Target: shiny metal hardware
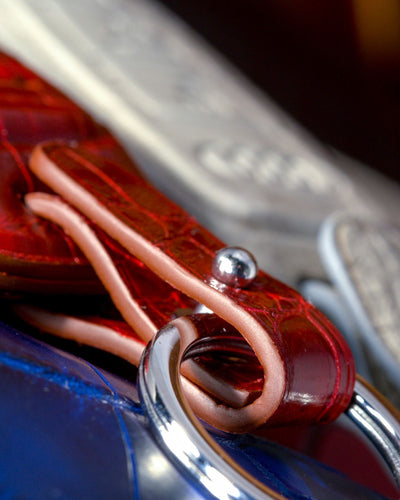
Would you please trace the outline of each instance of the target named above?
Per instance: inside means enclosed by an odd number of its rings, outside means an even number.
[[[204,429],[189,407],[183,395],[180,379],[180,363],[198,352],[199,348],[195,343],[182,352],[179,331],[173,326],[167,326],[159,332],[145,350],[139,369],[138,384],[141,400],[152,431],[159,444],[181,470],[211,495],[219,499],[275,499],[283,497],[266,487],[250,476],[226,455]],[[354,396],[346,414],[363,431],[385,459],[399,486],[400,486],[400,421],[396,412],[388,407],[360,377],[356,383]]]
[[[212,263],[212,275],[219,281],[229,286],[240,288],[244,288],[252,282],[256,276],[258,271],[258,268],[256,260],[250,252],[240,247],[227,247],[218,251]]]
[[[387,463],[395,479],[398,486],[400,486],[400,414],[384,400],[375,389],[359,377],[356,382],[353,398],[351,403],[346,412],[347,416],[358,426],[375,446]]]
[[[144,352],[139,368],[138,377],[138,386],[141,400],[151,428],[160,446],[176,465],[197,484],[209,494],[220,500],[281,499],[282,497],[252,478],[233,461],[212,439],[198,421],[186,402],[182,391],[179,373],[182,358],[180,354],[180,334],[175,326],[167,326],[160,331]]]

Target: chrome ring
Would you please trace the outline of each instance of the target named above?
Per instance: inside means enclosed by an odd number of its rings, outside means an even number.
[[[155,436],[160,445],[179,467],[209,493],[214,497],[222,500],[277,499],[283,498],[252,477],[232,460],[205,431],[185,401],[180,380],[180,364],[184,354],[180,352],[181,341],[178,329],[173,326],[166,326],[158,333],[147,347],[142,357],[138,374],[138,386],[141,400]]]
[[[243,500],[254,499],[280,499],[284,498],[251,476],[230,458],[209,435],[199,422],[187,403],[183,394],[180,378],[180,365],[183,359],[190,357],[193,344],[183,352],[179,331],[175,326],[169,325],[158,332],[146,349],[142,357],[138,374],[138,387],[142,403],[153,433],[159,444],[180,469],[215,498]],[[346,412],[349,418],[356,423],[373,443],[385,459],[400,487],[400,422],[395,410],[389,408],[366,382],[358,377],[352,402]]]

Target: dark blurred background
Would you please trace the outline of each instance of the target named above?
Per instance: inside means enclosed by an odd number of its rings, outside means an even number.
[[[264,90],[288,112],[325,143],[400,181],[399,161],[400,157],[399,123],[400,113],[400,0],[250,0],[243,2],[224,0],[203,0],[196,2],[181,0],[162,0],[165,4],[186,21],[238,67],[259,87]]]

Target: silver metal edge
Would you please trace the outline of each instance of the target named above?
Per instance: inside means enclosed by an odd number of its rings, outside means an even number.
[[[254,499],[263,500],[283,499],[283,497],[264,486],[242,469],[231,459],[205,431],[185,401],[180,380],[180,365],[182,358],[180,335],[178,329],[172,325],[161,329],[147,348],[142,357],[138,374],[138,383],[139,393],[152,430],[158,443],[171,458],[181,471],[197,482],[201,488],[214,498],[230,500],[245,500]]]
[[[340,221],[350,216],[350,214],[343,212],[335,214],[327,219],[320,229],[318,240],[318,247],[321,261],[329,278],[343,298],[344,305],[348,310],[354,319],[364,342],[379,365],[395,386],[400,389],[400,366],[388,349],[381,341],[379,336],[372,327],[361,301],[351,279],[348,274],[345,264],[337,249],[335,239],[335,233],[337,225]]]
[[[360,377],[356,381],[354,393],[352,401],[345,413],[363,432],[374,445],[386,462],[390,469],[397,484],[400,489],[400,426],[399,415],[395,409],[387,402],[384,399],[376,390]]]

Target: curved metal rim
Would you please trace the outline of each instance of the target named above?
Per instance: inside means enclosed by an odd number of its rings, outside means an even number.
[[[397,484],[400,489],[400,414],[378,391],[361,377],[357,376],[352,402],[347,409],[345,413],[362,431],[374,445],[386,462],[392,473]]]
[[[204,429],[186,402],[181,385],[180,368],[181,361],[193,355],[190,345],[183,353],[178,329],[171,324],[158,332],[143,354],[139,368],[138,381],[139,393],[153,433],[159,444],[181,470],[197,482],[199,488],[218,499],[260,499],[283,500],[284,497],[270,489],[247,473],[223,451]],[[383,399],[379,393],[360,377],[358,377],[352,402],[346,412],[349,418],[363,431],[385,459],[397,483],[400,488],[400,415]]]

